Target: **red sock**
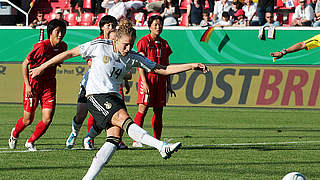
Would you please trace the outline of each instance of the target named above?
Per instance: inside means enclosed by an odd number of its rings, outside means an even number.
[[[153,113],[152,121],[153,133],[154,138],[158,139],[159,140],[160,140],[162,131],[162,117],[161,115],[157,116],[156,117],[155,113]]]
[[[33,142],[37,140],[45,133],[48,128],[49,124],[48,125],[44,124],[42,120],[37,124],[37,125],[35,129],[35,130],[32,135],[29,139],[28,142]]]
[[[134,121],[138,126],[143,127],[144,122],[145,114],[142,113],[138,111],[135,116]]]
[[[26,126],[24,125],[23,121],[23,117],[22,117],[19,119],[18,120],[16,124],[15,129],[12,134],[14,136],[12,137],[18,138],[20,133],[24,130]]]
[[[94,119],[92,115],[90,114],[88,119],[87,128],[87,132],[89,132],[94,123]]]

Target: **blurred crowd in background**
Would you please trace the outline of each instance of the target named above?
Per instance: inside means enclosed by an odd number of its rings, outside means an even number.
[[[315,27],[320,26],[320,5],[318,0],[237,0],[176,0],[66,0],[29,0],[24,1],[14,0],[9,1],[28,13],[28,25],[33,27],[45,25],[53,19],[60,19],[65,21],[68,26],[96,26],[101,18],[107,14],[114,16],[118,20],[125,18],[130,18],[135,26],[147,26],[146,22],[151,15],[159,15],[163,17],[165,26],[197,26],[201,27],[216,26],[304,26]],[[0,2],[0,25],[13,25],[26,26],[26,15],[17,10],[5,2]]]

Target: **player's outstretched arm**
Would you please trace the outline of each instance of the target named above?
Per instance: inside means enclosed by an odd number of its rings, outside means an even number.
[[[295,44],[292,46],[286,49],[280,50],[282,51],[270,53],[270,56],[275,57],[277,59],[279,59],[288,53],[290,53],[302,50],[303,49],[307,49],[306,44],[304,42],[300,42],[296,44]]]
[[[80,47],[78,46],[72,49],[59,54],[54,57],[48,61],[44,63],[38,67],[33,69],[30,69],[29,72],[30,76],[33,78],[42,74],[46,68],[47,68],[51,66],[63,63],[66,60],[75,57],[80,56]]]
[[[198,63],[188,63],[190,64],[186,64],[172,65],[164,66],[157,64],[153,71],[158,74],[165,75],[177,74],[178,73],[187,71],[192,70],[200,70],[204,73],[210,72],[209,71],[209,70],[204,64]]]

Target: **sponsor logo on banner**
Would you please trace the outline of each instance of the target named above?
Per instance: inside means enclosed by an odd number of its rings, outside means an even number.
[[[272,66],[268,67],[258,66],[209,66],[210,72],[205,74],[199,71],[190,71],[178,74],[172,76],[171,80],[172,88],[178,97],[168,97],[167,101],[167,105],[182,106],[198,106],[221,107],[256,107],[279,108],[299,108],[320,109],[320,99],[319,95],[320,85],[320,71],[318,67],[280,67]],[[79,74],[87,70],[87,65],[75,65],[67,64],[57,69],[57,104],[75,104],[80,82],[83,78]],[[0,93],[0,98],[1,102],[20,102],[22,97],[23,81],[20,64],[6,64],[0,67],[1,72],[5,72],[6,76],[0,76],[1,80],[6,86],[0,86],[0,91],[9,93]],[[129,94],[125,94],[125,100],[127,105],[136,105],[138,89],[138,79],[139,73],[134,69],[132,69],[133,76],[129,83],[131,87]]]

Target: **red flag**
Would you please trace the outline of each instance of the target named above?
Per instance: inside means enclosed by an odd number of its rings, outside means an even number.
[[[30,4],[30,8],[34,8],[33,7],[36,2],[36,0],[32,0],[32,2]]]
[[[213,31],[214,31],[214,27],[209,27],[204,33],[201,38],[200,41],[202,42],[206,42],[207,44],[211,36]]]

